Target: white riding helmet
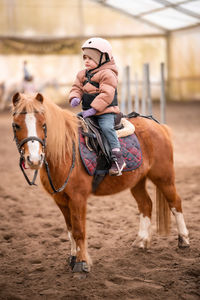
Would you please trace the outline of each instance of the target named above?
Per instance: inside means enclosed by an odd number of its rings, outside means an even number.
[[[95,49],[99,51],[104,54],[108,54],[105,56],[108,56],[108,60],[111,60],[112,56],[112,48],[109,42],[106,40],[102,38],[96,37],[92,38],[91,38],[84,42],[84,45],[83,43],[82,48],[83,50],[87,48],[91,49]]]

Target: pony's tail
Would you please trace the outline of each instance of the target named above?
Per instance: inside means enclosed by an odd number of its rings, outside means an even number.
[[[169,235],[170,231],[171,219],[171,212],[168,205],[167,201],[164,196],[158,188],[157,186],[156,189],[156,214],[157,232],[161,235]]]

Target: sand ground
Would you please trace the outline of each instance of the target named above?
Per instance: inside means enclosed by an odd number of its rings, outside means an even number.
[[[26,182],[18,166],[19,157],[13,138],[11,126],[11,117],[9,113],[1,113],[0,118],[0,220],[0,299],[18,300],[23,299],[46,299],[50,300],[63,299],[92,299],[126,300],[151,299],[168,300],[178,299],[193,300],[200,299],[200,283],[199,279],[200,271],[200,190],[199,186],[200,178],[200,103],[196,102],[189,103],[172,103],[167,105],[167,124],[172,128],[173,136],[177,191],[182,197],[185,220],[190,233],[191,247],[186,250],[178,250],[177,245],[177,232],[174,219],[172,219],[172,229],[169,237],[161,237],[156,234],[155,225],[155,212],[153,216],[153,239],[151,248],[146,251],[135,249],[131,245],[138,231],[139,217],[136,203],[128,190],[111,197],[99,197],[91,196],[88,201],[87,228],[89,252],[93,261],[93,266],[91,272],[85,280],[78,280],[74,277],[66,262],[70,249],[64,219],[51,197],[46,194],[41,187],[29,187]],[[159,116],[159,107],[155,104],[154,113],[155,118]],[[154,186],[149,182],[150,195],[154,195]]]

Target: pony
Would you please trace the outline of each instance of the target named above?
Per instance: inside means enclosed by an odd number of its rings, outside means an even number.
[[[80,122],[75,114],[66,109],[60,107],[46,98],[40,92],[36,95],[29,95],[17,93],[12,98],[13,121],[14,137],[19,151],[21,163],[36,171],[40,170],[40,179],[45,190],[52,196],[63,215],[66,223],[69,239],[71,243],[71,252],[69,258],[69,263],[73,272],[86,273],[90,272],[91,261],[87,250],[86,227],[86,217],[87,199],[92,192],[92,177],[86,171],[81,161],[79,150],[79,141],[78,130]],[[189,247],[189,237],[182,211],[181,200],[176,190],[175,183],[175,175],[173,161],[173,147],[168,127],[146,118],[138,117],[130,119],[135,128],[135,133],[139,141],[143,158],[142,164],[135,171],[123,172],[122,176],[106,176],[95,191],[94,195],[112,195],[126,189],[130,190],[137,203],[140,215],[139,230],[133,245],[144,249],[150,247],[151,239],[151,226],[152,202],[146,188],[146,182],[149,178],[156,186],[159,200],[158,214],[159,220],[158,224],[160,233],[168,231],[170,219],[168,211],[172,212],[176,220],[178,235],[178,247],[183,248]],[[30,184],[35,184],[33,180]]]

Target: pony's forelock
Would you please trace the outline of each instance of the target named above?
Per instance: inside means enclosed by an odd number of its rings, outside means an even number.
[[[17,104],[12,106],[13,113],[17,113],[18,114],[24,111],[28,112],[26,113],[31,113],[35,111],[41,112],[42,113],[44,112],[44,108],[42,104],[42,103],[35,99],[34,95],[20,94],[20,101],[17,102]]]

